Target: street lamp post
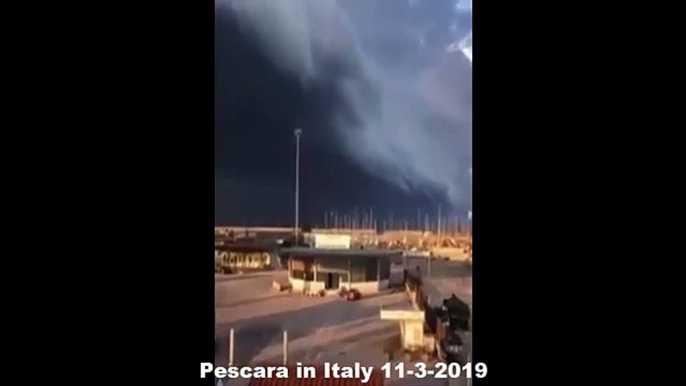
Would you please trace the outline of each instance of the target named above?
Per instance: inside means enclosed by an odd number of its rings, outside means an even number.
[[[295,226],[294,230],[295,238],[295,246],[298,246],[299,226],[299,178],[300,138],[302,131],[301,127],[294,130],[294,134],[296,139],[296,150],[295,183]]]

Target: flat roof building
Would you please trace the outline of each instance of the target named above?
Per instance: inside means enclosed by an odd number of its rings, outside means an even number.
[[[329,293],[338,293],[342,288],[356,289],[363,294],[377,293],[381,290],[389,287],[391,259],[402,254],[398,251],[394,251],[370,249],[327,249],[305,248],[283,248],[280,254],[288,259],[288,278],[293,290],[297,292],[310,293],[318,293],[323,290]]]

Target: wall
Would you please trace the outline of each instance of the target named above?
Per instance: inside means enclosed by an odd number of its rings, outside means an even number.
[[[316,282],[306,281],[300,279],[296,279],[289,277],[289,282],[292,287],[292,291],[301,293],[318,292],[324,289],[324,283],[320,282]]]
[[[377,294],[381,290],[385,289],[389,287],[389,280],[384,280],[380,282],[375,281],[369,282],[354,282],[350,284],[350,288],[357,289],[362,295],[369,294],[367,295],[373,294]],[[348,287],[348,283],[341,283],[341,287]]]
[[[400,324],[401,330],[401,336],[403,348],[410,350],[424,349],[424,321],[407,320],[403,320]]]

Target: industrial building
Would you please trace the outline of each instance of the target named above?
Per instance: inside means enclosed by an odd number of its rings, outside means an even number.
[[[401,254],[397,251],[367,249],[328,249],[306,248],[290,248],[281,250],[281,255],[287,257],[289,282],[293,291],[307,293],[318,293],[323,290],[329,293],[338,293],[342,288],[355,289],[364,294],[377,293],[381,290],[389,287],[391,259]]]
[[[215,244],[215,268],[216,272],[225,273],[232,273],[241,270],[262,270],[277,267],[280,265],[278,260],[277,245],[269,243],[260,243],[252,240],[247,242],[240,242],[226,243],[219,245]]]

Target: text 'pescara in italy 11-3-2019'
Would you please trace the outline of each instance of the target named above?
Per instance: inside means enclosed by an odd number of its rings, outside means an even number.
[[[311,366],[304,366],[298,362],[294,374],[289,372],[289,366],[273,366],[259,367],[242,366],[216,367],[211,363],[201,363],[201,378],[212,376],[219,379],[228,378],[232,379],[271,378],[287,378],[291,377],[307,379],[323,377],[328,378],[358,379],[365,383],[370,381],[374,372],[374,366],[365,366],[355,363],[351,366],[342,366],[337,363],[330,363],[326,362],[318,368]],[[394,365],[387,363],[379,368],[385,378],[402,378],[407,377],[420,378],[458,378],[462,377],[469,378],[484,378],[488,370],[484,363],[477,363],[473,365],[469,362],[463,365],[456,363],[446,363],[440,362],[430,367],[424,363],[406,364],[402,362]]]

